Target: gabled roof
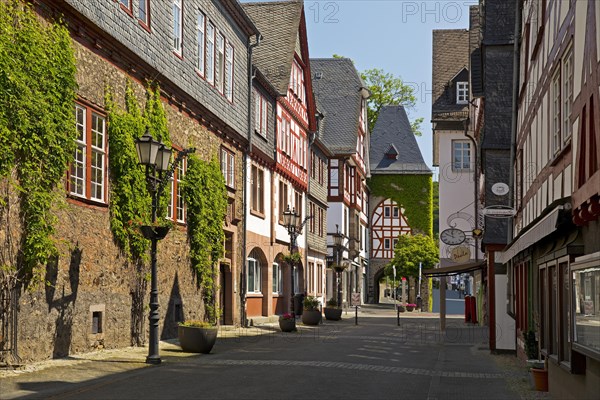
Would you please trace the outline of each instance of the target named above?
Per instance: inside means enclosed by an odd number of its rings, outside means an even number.
[[[431,171],[425,163],[419,148],[406,113],[404,107],[400,105],[396,106],[382,106],[371,135],[370,142],[370,167],[372,175],[383,174],[431,174]],[[395,152],[398,154],[396,159],[386,157],[386,155]]]
[[[221,2],[224,7],[228,10],[231,15],[238,24],[245,32],[248,36],[255,35],[259,35],[260,33],[254,23],[244,11],[240,4],[237,0],[222,0]]]
[[[464,68],[468,68],[469,62],[469,31],[462,29],[455,29],[451,30],[433,30],[432,60],[433,64],[432,73],[432,86],[433,92],[432,117],[436,120],[436,114],[450,113],[468,111],[468,104],[456,104],[455,97],[450,95],[451,91],[449,84]]]
[[[291,75],[292,61],[294,56],[303,9],[303,1],[293,0],[287,1],[247,3],[241,3],[242,7],[254,22],[262,34],[261,44],[253,50],[253,64],[257,66],[282,96],[286,96]]]
[[[313,76],[312,84],[315,96],[318,100],[319,108],[325,116],[321,123],[320,135],[323,141],[334,154],[351,154],[356,152],[357,141],[362,101],[361,89],[364,85],[351,59],[344,58],[310,59]]]

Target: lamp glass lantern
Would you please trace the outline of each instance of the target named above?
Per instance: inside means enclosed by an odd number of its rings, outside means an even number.
[[[168,171],[170,162],[171,161],[172,149],[164,144],[161,144],[157,154],[156,161],[156,166],[158,171]]]
[[[147,130],[144,135],[136,140],[135,144],[139,162],[143,165],[147,166],[151,166],[155,164],[158,152],[161,147],[161,143],[153,139]]]

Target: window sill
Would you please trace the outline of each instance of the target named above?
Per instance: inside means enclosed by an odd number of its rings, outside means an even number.
[[[67,200],[71,203],[77,205],[81,205],[86,206],[100,210],[108,210],[108,203],[106,203],[81,197],[71,194],[67,194]]]
[[[150,26],[144,22],[142,20],[138,19],[138,24],[145,30],[149,33],[152,33]]]
[[[559,163],[559,162],[568,151],[570,150],[571,146],[571,139],[569,138],[567,142],[563,144],[563,146],[553,157],[549,162],[550,166],[554,166]]]
[[[262,298],[264,297],[262,293],[247,293],[246,297],[249,298]]]
[[[265,219],[265,214],[258,211],[252,210],[251,208],[250,213],[250,214],[259,218],[264,219]]]
[[[172,50],[173,54],[178,58],[181,60],[183,60],[183,58],[182,53],[181,53],[176,50]]]

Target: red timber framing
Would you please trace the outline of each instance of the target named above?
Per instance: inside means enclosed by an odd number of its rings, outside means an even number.
[[[386,199],[379,204],[374,210],[372,218],[371,253],[371,258],[392,259],[394,255],[394,251],[395,243],[399,235],[412,233],[412,230],[402,212],[401,208],[397,203],[390,199]]]

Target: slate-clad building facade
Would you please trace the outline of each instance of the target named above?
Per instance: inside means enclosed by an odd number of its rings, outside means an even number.
[[[369,94],[351,60],[343,59],[311,59],[313,74],[313,89],[324,118],[321,123],[322,141],[333,155],[329,159],[329,164],[327,230],[329,250],[331,263],[336,262],[336,258],[333,237],[337,230],[345,236],[343,253],[339,262],[348,266],[342,274],[343,302],[349,304],[351,293],[360,292],[364,302],[366,290],[366,277],[368,266],[368,202],[369,194],[365,179],[369,176],[368,154],[369,138],[366,113],[366,100]],[[327,273],[327,299],[335,296],[335,274],[329,269]]]
[[[87,138],[90,128],[106,140],[110,132],[105,104],[105,87],[111,87],[117,105],[123,108],[125,87],[129,81],[142,109],[148,83],[158,83],[172,145],[176,150],[192,146],[197,148],[196,154],[204,160],[219,159],[229,196],[228,214],[224,223],[225,237],[225,256],[217,264],[218,301],[223,310],[221,324],[240,324],[242,260],[243,216],[243,153],[247,150],[249,123],[248,50],[259,34],[254,24],[236,1],[186,0],[139,2],[90,0],[44,1],[35,2],[34,9],[42,18],[51,19],[61,14],[71,33],[76,62],[77,95],[73,121]],[[123,256],[116,245],[110,229],[110,185],[107,172],[94,175],[106,189],[104,197],[89,190],[91,174],[79,173],[99,166],[91,164],[95,158],[77,159],[72,163],[81,162],[87,164],[70,170],[64,186],[65,206],[56,208],[59,255],[57,264],[46,269],[49,285],[34,292],[21,292],[16,310],[17,337],[6,345],[24,361],[66,356],[73,353],[143,344],[146,338],[148,293],[143,279],[150,266],[145,265],[138,269]],[[178,321],[204,318],[201,294],[193,271],[190,267],[184,204],[179,201],[177,190],[173,190],[167,217],[173,221],[174,227],[158,247],[160,321],[159,334],[162,339],[176,337]],[[178,185],[185,173],[185,161],[176,173],[173,185]],[[111,149],[105,146],[106,161],[111,158]],[[88,148],[93,144],[81,141],[78,146]]]

